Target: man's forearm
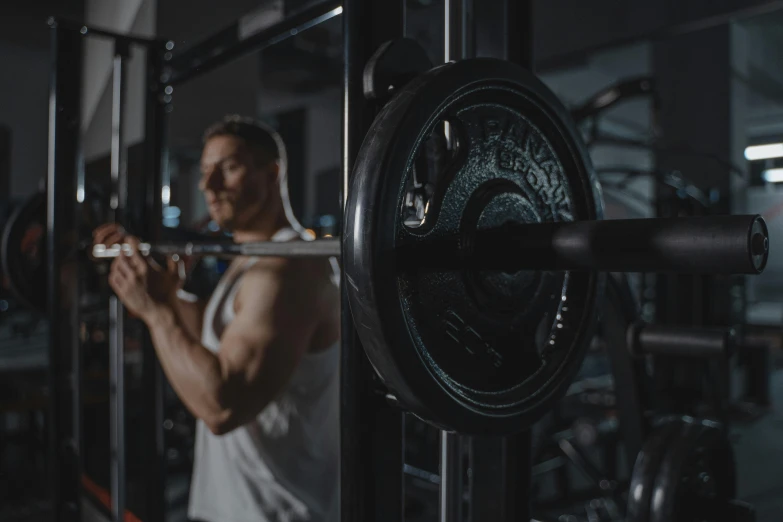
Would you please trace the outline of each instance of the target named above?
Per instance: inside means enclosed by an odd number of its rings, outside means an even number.
[[[172,386],[182,401],[194,415],[209,424],[217,421],[223,412],[218,399],[223,379],[219,359],[187,331],[177,313],[171,305],[160,305],[145,318],[154,346],[162,367]]]

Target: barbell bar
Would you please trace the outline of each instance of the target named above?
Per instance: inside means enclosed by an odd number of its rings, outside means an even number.
[[[726,216],[613,220],[512,224],[403,245],[395,253],[399,266],[425,269],[429,267],[456,268],[465,267],[513,271],[524,270],[578,270],[728,274],[759,274],[766,265],[769,249],[768,230],[760,215],[732,215]],[[192,255],[282,257],[339,257],[341,253],[341,238],[326,238],[307,241],[232,243],[140,243],[139,250],[142,255]],[[93,258],[113,258],[123,253],[130,254],[131,245],[93,245]]]
[[[339,238],[326,238],[307,241],[294,241],[286,242],[266,241],[246,243],[214,243],[188,242],[184,243],[168,242],[155,244],[145,243],[139,243],[138,248],[139,252],[144,256],[155,254],[167,256],[172,255],[182,255],[189,256],[194,255],[226,257],[241,256],[270,257],[289,257],[293,258],[310,257],[332,257],[340,255],[341,242]],[[116,258],[122,253],[129,255],[132,251],[131,245],[127,244],[109,246],[96,243],[93,247],[92,253],[94,258]]]

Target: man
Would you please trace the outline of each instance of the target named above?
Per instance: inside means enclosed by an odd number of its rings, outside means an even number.
[[[339,296],[330,259],[235,258],[206,305],[182,292],[174,262],[165,269],[156,268],[134,250],[131,256],[121,256],[113,262],[108,282],[127,309],[146,323],[165,375],[184,404],[198,420],[188,517],[203,522],[281,522],[337,520],[338,448],[338,382]],[[201,160],[201,188],[211,217],[238,242],[303,239],[302,228],[293,218],[287,198],[284,149],[278,136],[260,124],[230,116],[206,131]],[[110,224],[95,230],[94,243],[112,244],[124,241],[137,246],[138,239],[125,236],[121,228]]]

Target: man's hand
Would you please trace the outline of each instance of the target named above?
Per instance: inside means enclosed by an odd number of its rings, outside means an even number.
[[[93,231],[93,245],[100,244],[108,246],[125,243],[128,237],[132,237],[127,234],[123,227],[116,223],[107,223],[100,226]]]
[[[160,305],[170,303],[176,298],[176,292],[181,283],[177,264],[172,259],[167,259],[167,266],[163,267],[155,263],[151,264],[141,256],[138,250],[138,239],[129,236],[124,239],[131,247],[131,256],[121,255],[113,261],[108,282],[119,298],[130,312],[136,315],[146,322],[150,315],[155,313]]]

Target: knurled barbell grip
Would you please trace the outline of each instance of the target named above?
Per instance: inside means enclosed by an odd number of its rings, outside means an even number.
[[[234,243],[167,243],[155,244],[143,243],[139,244],[139,250],[142,255],[158,254],[163,255],[206,255],[222,257],[229,257],[241,255],[265,257],[331,257],[340,255],[340,238],[327,238],[309,241],[298,241],[284,242],[270,241],[238,244]],[[119,256],[121,252],[130,253],[132,248],[128,244],[107,246],[98,244],[93,246],[93,258],[114,258]]]
[[[768,231],[763,219],[757,215],[732,215],[724,216],[586,221],[531,224],[511,224],[489,231],[476,233],[473,251],[483,257],[505,259],[505,269],[562,270],[587,270],[629,272],[665,272],[715,274],[760,274],[765,267],[769,250]]]

